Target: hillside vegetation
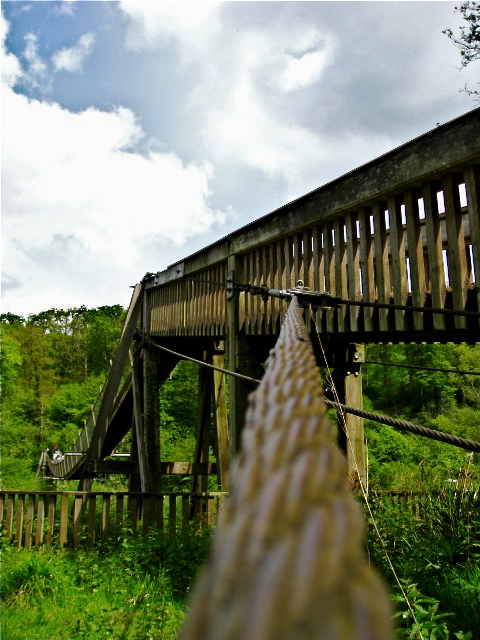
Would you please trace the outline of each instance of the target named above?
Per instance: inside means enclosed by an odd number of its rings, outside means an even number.
[[[368,531],[366,550],[391,587],[397,610],[398,638],[472,639],[480,636],[480,516],[479,509],[480,455],[366,421],[369,489],[436,490],[422,494],[413,510],[387,498],[372,499],[372,513],[366,512]],[[47,548],[18,551],[7,543],[3,545],[1,593],[4,606],[2,636],[9,640],[40,638],[116,639],[175,638],[183,619],[188,591],[209,547],[210,530],[196,530],[194,535],[178,535],[174,541],[157,532],[149,540],[134,540],[127,531],[117,540],[90,550]],[[73,444],[105,381],[126,313],[119,305],[89,309],[50,310],[25,319],[9,314],[2,315],[2,489],[20,490],[77,488],[75,482],[56,485],[34,478],[41,451],[56,444],[65,452]],[[480,376],[366,363],[362,369],[365,408],[480,441]],[[191,460],[194,454],[197,407],[198,368],[193,362],[181,362],[159,392],[162,460]],[[367,361],[479,372],[480,345],[436,345],[372,345],[367,348]],[[126,490],[125,476],[98,478],[93,490]],[[190,490],[190,479],[165,479],[164,490]],[[391,570],[390,560],[403,587],[403,593]]]

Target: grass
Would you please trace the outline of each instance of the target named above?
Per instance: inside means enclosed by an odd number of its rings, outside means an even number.
[[[8,544],[3,547],[1,593],[3,603],[2,640],[66,639],[83,640],[164,640],[176,638],[184,617],[186,598],[196,574],[207,554],[211,537],[211,529],[192,529],[173,538],[156,531],[144,539],[135,539],[127,532],[117,540],[91,549],[72,550],[46,547],[30,551],[17,550]],[[370,521],[366,543],[371,562],[376,565],[390,586],[396,609],[397,639],[467,640],[480,637],[480,493],[461,485],[419,495],[415,502],[405,505],[385,497],[372,501],[373,514],[385,545],[402,585],[402,593],[392,574],[385,555]]]
[[[370,519],[368,532],[367,545],[370,557],[390,585],[397,608],[398,638],[459,639],[480,638],[480,564],[480,492],[461,484],[454,487],[441,487],[438,491],[420,494],[410,507],[395,503],[386,497],[373,502],[373,513],[384,544],[403,588],[402,592],[393,575]],[[417,621],[413,621],[408,602],[413,607]]]
[[[133,539],[127,534],[116,542],[89,550],[48,549],[44,547],[37,550],[17,550],[7,544],[2,551],[2,571],[1,594],[3,604],[2,629],[1,638],[5,640],[67,639],[84,640],[168,640],[176,637],[184,616],[185,602],[191,583],[206,554],[210,539],[210,530],[204,529],[170,538],[158,532],[145,540]]]

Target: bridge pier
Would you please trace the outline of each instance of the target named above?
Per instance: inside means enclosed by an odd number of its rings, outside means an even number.
[[[345,405],[363,409],[363,399],[361,365],[365,358],[363,345],[342,343],[334,348],[333,355],[334,372],[332,375],[334,387],[331,399]],[[348,476],[353,486],[357,487],[361,484],[366,487],[366,476],[364,430],[364,423],[363,418],[345,413],[341,409],[337,411],[338,441],[339,446],[344,452],[347,462]]]

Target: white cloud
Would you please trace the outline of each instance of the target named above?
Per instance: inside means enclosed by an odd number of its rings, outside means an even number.
[[[179,38],[189,42],[189,48],[195,48],[199,43],[198,38],[201,33],[201,42],[218,28],[216,12],[222,3],[218,2],[175,1],[169,2],[154,2],[134,0],[121,0],[120,7],[129,19],[129,26],[126,43],[131,49],[138,50],[152,47],[172,38]]]
[[[120,301],[113,293],[140,279],[146,271],[165,268],[161,247],[177,244],[222,222],[225,214],[209,207],[210,187],[214,168],[207,162],[185,164],[176,153],[150,152],[142,155],[134,150],[144,133],[131,109],[119,108],[107,113],[93,107],[75,114],[53,102],[30,99],[12,89],[12,85],[18,77],[18,67],[10,55],[6,60],[10,69],[2,85],[2,120],[9,125],[2,127],[2,249],[5,274],[4,307],[23,314],[58,305],[58,300],[71,300],[71,304],[97,305],[101,289],[106,304]],[[139,249],[146,244],[156,244],[156,255],[153,265]]]
[[[8,34],[10,25],[5,19],[2,12],[0,19],[1,51],[1,67],[2,81],[12,86],[18,81],[22,74],[21,66],[17,57],[11,53],[7,52],[5,45],[5,39]]]
[[[73,73],[82,71],[84,62],[91,52],[93,45],[95,42],[95,35],[90,32],[81,36],[77,43],[75,46],[63,48],[53,54],[52,61],[55,71],[65,71]]]
[[[326,62],[326,53],[323,51],[314,51],[306,53],[300,57],[292,57],[288,60],[287,65],[280,78],[279,83],[282,88],[286,91],[290,91],[307,86],[316,81],[320,78]]]
[[[38,40],[36,35],[32,33],[28,33],[25,37],[26,44],[23,53],[23,57],[27,64],[27,68],[23,75],[24,82],[35,88],[41,86],[44,82],[47,76],[47,66],[38,54]]]

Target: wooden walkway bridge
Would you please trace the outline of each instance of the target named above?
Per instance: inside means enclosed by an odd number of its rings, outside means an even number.
[[[361,367],[364,343],[411,342],[480,342],[480,109],[476,109],[394,150],[263,217],[160,272],[146,275],[134,290],[125,326],[107,381],[87,426],[63,463],[49,466],[53,476],[80,480],[79,490],[88,490],[96,473],[127,473],[130,477],[130,491],[160,491],[162,475],[175,473],[193,476],[192,491],[206,491],[208,474],[217,474],[220,491],[229,488],[229,461],[239,449],[248,396],[262,376],[267,355],[275,343],[288,307],[283,295],[293,288],[305,308],[306,325],[313,339],[317,362],[333,368],[339,402],[361,408]],[[183,355],[211,366],[200,368],[197,446],[194,461],[161,461],[157,393]],[[363,418],[347,414],[347,436],[353,444],[352,451],[361,477],[363,473]],[[133,432],[131,455],[123,460],[111,456],[128,432]],[[207,462],[210,429],[215,430],[216,464]],[[228,412],[223,368],[240,375],[229,379],[229,408]],[[297,287],[299,281],[315,295]]]

